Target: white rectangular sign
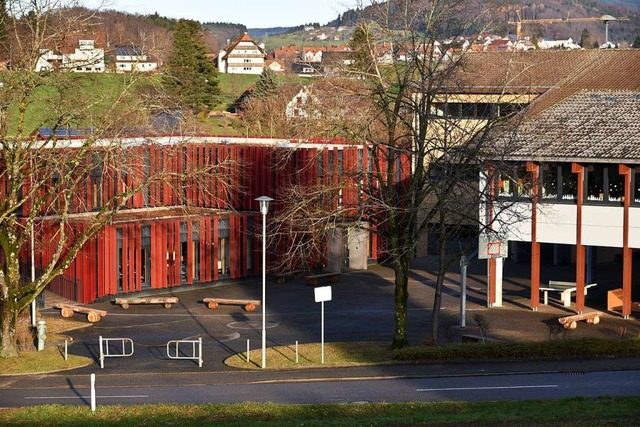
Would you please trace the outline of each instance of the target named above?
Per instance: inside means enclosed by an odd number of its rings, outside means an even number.
[[[315,302],[319,302],[330,301],[332,298],[332,290],[331,286],[326,286],[322,287],[318,287],[314,289],[315,301]]]

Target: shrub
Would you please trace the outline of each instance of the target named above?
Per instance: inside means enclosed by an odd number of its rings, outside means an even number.
[[[527,360],[569,358],[591,358],[640,356],[640,339],[621,340],[617,339],[613,340],[589,338],[590,339],[572,339],[537,342],[491,342],[480,345],[476,343],[462,343],[433,347],[414,346],[394,351],[393,359],[397,361],[412,362],[433,362],[483,360]]]

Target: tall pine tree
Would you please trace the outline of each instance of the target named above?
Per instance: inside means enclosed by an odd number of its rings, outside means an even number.
[[[265,68],[256,82],[253,92],[253,96],[257,98],[265,98],[276,93],[279,86],[275,72],[269,68]]]
[[[202,35],[201,25],[196,21],[181,19],[176,25],[171,53],[167,61],[167,69],[163,81],[167,89],[173,94],[180,105],[191,109],[196,113],[209,109],[216,103],[216,98],[219,93],[217,74],[212,61],[206,55],[206,50]]]

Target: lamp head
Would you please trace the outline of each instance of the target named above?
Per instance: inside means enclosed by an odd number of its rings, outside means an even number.
[[[261,214],[266,215],[268,211],[269,205],[270,202],[274,200],[274,199],[267,196],[262,196],[255,199],[255,200],[259,202],[260,210]]]

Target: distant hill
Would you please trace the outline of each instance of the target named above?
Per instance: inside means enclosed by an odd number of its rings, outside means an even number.
[[[294,27],[274,27],[270,28],[252,28],[248,29],[249,35],[254,39],[258,39],[274,35],[284,34],[290,32]]]
[[[610,23],[609,28],[610,40],[624,45],[632,42],[636,36],[640,36],[640,0],[548,0],[538,3],[522,0],[512,0],[504,7],[495,10],[494,14],[486,22],[493,22],[492,31],[503,35],[516,30],[509,26],[506,22],[518,20],[516,11],[519,11],[522,19],[563,18],[567,17],[574,18],[599,17],[606,14],[616,17],[624,17],[630,20]],[[528,25],[522,30],[525,35],[534,36],[538,38],[548,38],[565,39],[570,37],[579,42],[583,29],[588,29],[593,42],[603,43],[605,38],[604,26],[600,21],[591,23],[566,23],[547,25]],[[326,25],[334,27],[345,25],[352,25],[371,14],[375,13],[372,6],[368,6],[362,9],[352,9],[345,12]]]
[[[214,40],[217,41],[216,52],[227,45],[229,41],[233,40],[247,31],[247,27],[242,24],[215,22],[206,22],[202,24],[203,28],[207,30],[212,35]]]

